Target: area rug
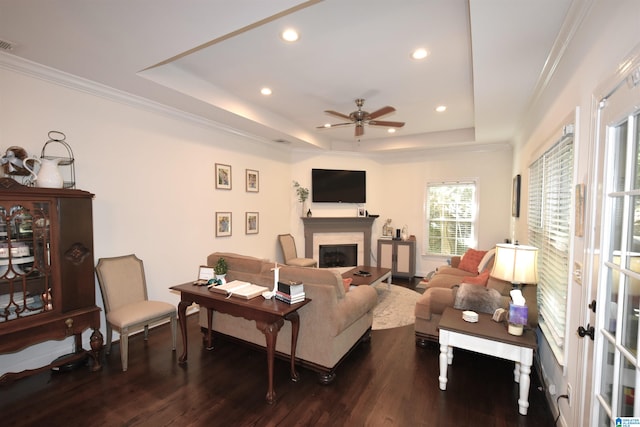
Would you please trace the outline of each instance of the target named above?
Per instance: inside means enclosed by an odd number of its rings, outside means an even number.
[[[395,285],[391,285],[390,288],[384,283],[374,286],[378,294],[378,303],[374,309],[374,316],[372,328],[374,330],[388,329],[408,325],[414,324],[415,320],[414,312],[416,302],[421,294],[405,287]]]

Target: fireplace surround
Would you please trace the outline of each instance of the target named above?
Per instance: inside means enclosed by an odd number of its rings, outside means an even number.
[[[305,257],[310,258],[314,258],[314,234],[339,233],[362,233],[363,239],[362,243],[363,265],[371,265],[371,252],[372,226],[375,218],[369,217],[303,217],[305,244]]]

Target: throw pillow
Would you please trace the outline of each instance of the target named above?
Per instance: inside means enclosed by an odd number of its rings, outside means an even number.
[[[477,312],[492,314],[499,308],[501,308],[501,296],[499,292],[494,289],[463,283],[462,283],[457,290],[454,304],[454,308],[461,310],[471,310]]]
[[[495,248],[486,252],[484,256],[481,260],[478,266],[478,273],[480,273],[486,269],[491,261],[495,254]]]
[[[485,255],[487,251],[479,251],[469,248],[465,253],[460,262],[458,268],[465,271],[476,274],[478,273],[478,266],[480,262]]]
[[[486,270],[485,271],[480,274],[480,275],[472,277],[466,277],[463,279],[463,283],[465,283],[475,285],[486,286],[487,283],[489,278],[489,272],[490,271]]]
[[[350,286],[353,280],[352,278],[343,278],[343,284],[345,292],[348,292],[350,288]]]

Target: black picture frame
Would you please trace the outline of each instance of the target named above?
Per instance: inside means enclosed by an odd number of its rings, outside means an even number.
[[[512,216],[516,218],[520,217],[520,205],[521,183],[521,175],[519,174],[513,178],[512,199]]]

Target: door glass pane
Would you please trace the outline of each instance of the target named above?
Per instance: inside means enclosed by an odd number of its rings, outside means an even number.
[[[601,376],[601,387],[599,391],[600,395],[606,403],[611,408],[614,366],[614,345],[607,339],[606,343],[603,347],[603,352]]]
[[[636,150],[635,155],[636,160],[635,165],[635,183],[634,188],[639,190],[640,186],[640,150]],[[640,141],[640,126],[638,126],[638,121],[640,118],[640,114],[635,114],[634,118],[635,128],[635,135],[636,147],[637,145],[637,141]]]
[[[625,188],[627,144],[627,131],[628,125],[626,121],[625,121],[611,131],[615,133],[615,143],[616,145],[614,163],[614,176],[613,191],[621,191]]]
[[[612,206],[612,222],[609,229],[610,246],[612,250],[609,261],[617,265],[621,265],[620,254],[620,250],[622,246],[622,226],[624,219],[624,199],[621,197],[616,197],[611,200]]]
[[[636,376],[636,370],[634,364],[631,363],[624,357],[620,373],[620,377],[618,383],[619,390],[618,409],[615,416],[630,417],[634,415],[634,396]]]
[[[631,352],[635,355],[637,352],[638,315],[639,301],[639,294],[633,290],[637,288],[637,281],[628,276],[625,276],[625,282],[628,284],[625,287],[625,293],[623,302],[622,325],[622,332],[621,343]]]
[[[636,196],[633,199],[633,204],[632,221],[630,233],[630,250],[635,253],[640,254],[640,197]],[[638,269],[634,269],[634,265],[630,265],[632,270],[638,272]]]
[[[618,301],[619,275],[618,271],[609,269],[608,274],[607,286],[608,290],[607,294],[609,298],[606,305],[607,309],[604,313],[605,319],[603,327],[609,332],[614,335],[616,334],[617,326],[617,305]]]

